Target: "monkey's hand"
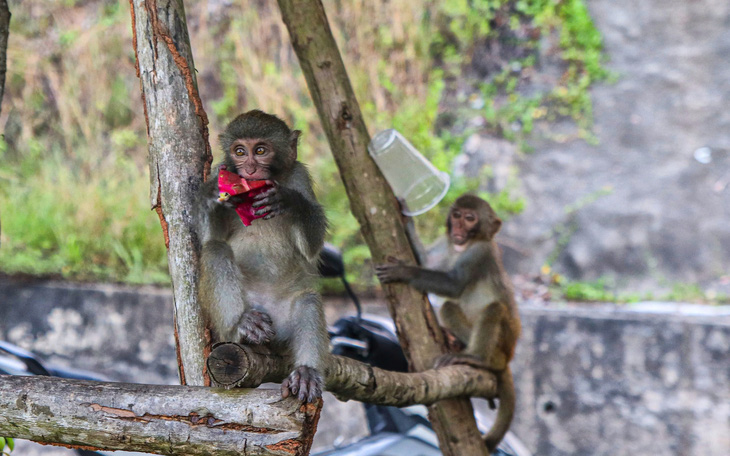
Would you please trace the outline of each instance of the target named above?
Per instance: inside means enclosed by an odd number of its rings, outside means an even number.
[[[226,198],[218,197],[215,199],[215,203],[223,206],[229,209],[234,210],[240,205],[245,203],[247,199],[247,195],[243,194],[237,195],[230,195]]]
[[[254,201],[251,206],[254,210],[254,215],[260,216],[265,214],[264,219],[269,219],[275,216],[282,214],[286,211],[287,207],[285,195],[286,195],[286,190],[280,187],[271,180],[272,187],[269,189],[254,196],[253,199]]]
[[[242,343],[258,345],[270,342],[275,335],[271,318],[267,313],[254,310],[244,312],[239,321],[238,326],[238,333]]]
[[[487,365],[482,358],[474,355],[459,353],[451,353],[440,356],[434,363],[434,368],[438,368],[453,365],[468,365],[480,369],[488,369]]]
[[[282,398],[286,398],[290,396],[298,397],[300,401],[314,402],[321,397],[324,384],[323,378],[317,370],[308,366],[299,366],[282,382],[281,391]]]
[[[413,273],[412,268],[404,263],[404,262],[393,257],[388,257],[387,259],[390,263],[379,264],[375,265],[375,273],[381,283],[385,284],[387,283],[404,282],[413,277]]]

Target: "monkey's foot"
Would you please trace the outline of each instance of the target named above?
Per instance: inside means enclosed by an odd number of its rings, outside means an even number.
[[[438,368],[453,365],[468,365],[480,369],[488,369],[488,367],[484,361],[478,356],[460,353],[456,354],[450,353],[440,356],[434,363],[434,368]]]
[[[449,351],[457,353],[460,352],[466,348],[466,344],[465,344],[450,330],[446,328],[442,328],[442,329],[446,342]]]
[[[300,401],[314,402],[321,397],[324,384],[323,378],[317,370],[308,366],[299,366],[282,382],[281,391],[282,398],[286,398],[290,396],[298,397]]]
[[[260,311],[252,310],[246,312],[242,315],[238,325],[238,334],[242,343],[258,345],[270,342],[275,335],[271,318],[269,315]]]

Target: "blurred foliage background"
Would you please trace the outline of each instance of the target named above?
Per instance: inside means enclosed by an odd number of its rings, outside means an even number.
[[[150,211],[145,127],[132,46],[129,6],[127,0],[13,0],[6,89],[0,120],[5,139],[0,144],[0,213],[2,228],[1,272],[59,276],[76,280],[98,280],[134,283],[168,283],[166,253],[157,216]],[[587,89],[593,82],[608,77],[602,66],[601,40],[581,0],[426,0],[352,1],[324,0],[329,19],[372,134],[381,129],[397,128],[441,170],[449,171],[465,137],[476,129],[457,119],[480,116],[482,131],[517,142],[528,152],[525,140],[536,122],[572,117],[582,137],[591,141],[591,104]],[[328,146],[275,1],[260,0],[209,0],[186,3],[188,22],[201,96],[209,117],[213,149],[220,158],[216,136],[234,115],[256,107],[276,114],[303,132],[299,158],[309,165],[331,224],[328,241],[343,249],[351,278],[363,287],[373,283],[367,248],[361,239]],[[479,191],[479,180],[456,177],[443,204],[416,220],[422,237],[428,243],[442,231],[442,222],[447,205],[465,190]],[[546,41],[552,42],[562,61],[562,73],[553,84],[535,85],[530,80]],[[493,62],[486,77],[468,78],[479,50],[496,44],[509,49],[508,57]],[[484,195],[504,218],[521,210],[525,202],[505,191]],[[444,96],[457,93],[465,81],[480,91],[482,103],[464,103],[443,107]]]

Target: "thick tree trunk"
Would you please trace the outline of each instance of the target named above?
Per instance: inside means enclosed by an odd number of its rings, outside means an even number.
[[[388,254],[415,263],[414,254],[409,244],[397,203],[390,188],[366,150],[370,138],[364,121],[320,0],[278,0],[282,14],[324,128],[350,200],[352,212],[360,223],[362,233],[370,248],[374,261],[383,262]],[[430,368],[435,358],[445,352],[443,336],[431,307],[422,294],[403,284],[384,285],[391,315],[395,322],[401,344],[413,370],[420,371]],[[471,405],[467,398],[440,402],[430,407],[430,418],[439,437],[442,451],[448,456],[483,455],[487,453],[476,426]]]
[[[190,385],[205,385],[204,352],[207,342],[197,300],[200,248],[199,241],[193,228],[192,211],[195,195],[210,169],[212,158],[208,141],[207,117],[198,94],[194,67],[182,1],[130,0],[134,42],[147,126],[151,182],[151,206],[158,212],[167,246],[170,272],[172,278],[175,308],[174,318],[181,382]]]
[[[354,400],[375,404],[401,407],[417,404],[429,405],[441,400],[458,397],[475,397],[494,398],[496,393],[496,379],[491,373],[464,365],[458,365],[416,373],[402,373],[383,370],[345,357],[330,355],[326,361],[324,373],[326,390],[334,394],[341,400]],[[266,382],[281,382],[294,368],[292,360],[271,354],[263,348],[227,343],[216,346],[208,359],[208,370],[214,384],[225,387],[255,387]]]
[[[309,454],[320,408],[313,404],[304,405],[293,399],[281,400],[279,390],[247,389],[224,390],[215,388],[108,383],[41,377],[0,376],[0,434],[44,443],[81,448],[149,452],[158,454],[235,456],[274,455],[288,456]]]

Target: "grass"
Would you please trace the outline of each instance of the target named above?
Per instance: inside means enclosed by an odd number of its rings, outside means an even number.
[[[730,303],[730,297],[721,294],[705,293],[697,284],[677,283],[671,284],[670,290],[657,294],[649,292],[639,293],[617,293],[614,281],[607,278],[601,278],[591,281],[571,281],[555,275],[553,288],[558,297],[570,301],[589,302],[602,301],[600,302],[633,303],[643,301],[656,301],[725,304]]]
[[[612,292],[607,290],[605,280],[601,279],[593,282],[586,282],[576,281],[566,283],[560,287],[563,296],[566,300],[577,301],[616,301],[616,295]]]
[[[145,174],[130,160],[119,156],[113,165],[89,172],[67,166],[60,151],[48,151],[34,144],[24,151],[20,168],[29,170],[23,178],[7,165],[6,150],[0,151],[0,199],[3,208],[2,243],[0,262],[3,272],[42,275],[54,275],[81,280],[106,280],[133,283],[165,283],[169,281],[164,243],[156,215],[150,211],[146,195],[148,184],[136,176]],[[44,166],[35,167],[43,154]]]

